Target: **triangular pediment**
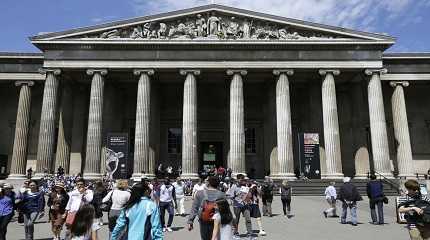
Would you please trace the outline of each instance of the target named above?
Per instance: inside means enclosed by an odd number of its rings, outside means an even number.
[[[286,42],[291,41],[357,41],[394,42],[394,38],[384,35],[362,32],[336,27],[318,24],[240,9],[217,5],[208,5],[200,7],[132,19],[65,31],[34,36],[30,39],[36,43],[40,41],[93,41],[116,41],[120,40],[135,41],[194,41],[222,41],[229,40]]]

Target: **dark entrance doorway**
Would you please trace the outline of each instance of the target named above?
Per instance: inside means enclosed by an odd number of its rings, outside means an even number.
[[[200,170],[205,170],[210,169],[214,167],[218,167],[223,164],[223,143],[221,142],[201,142],[200,145],[200,157],[199,155],[200,163]]]

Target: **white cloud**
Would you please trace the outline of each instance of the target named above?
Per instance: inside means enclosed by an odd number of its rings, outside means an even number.
[[[305,20],[314,22],[363,30],[374,30],[377,22],[389,23],[395,20],[401,19],[406,21],[409,18],[417,18],[417,16],[410,16],[409,10],[419,8],[419,6],[430,6],[430,0],[332,0],[215,0],[214,2],[218,4],[236,7],[261,12],[293,18]],[[144,15],[175,10],[209,4],[213,1],[209,0],[133,0],[132,5],[136,15]]]

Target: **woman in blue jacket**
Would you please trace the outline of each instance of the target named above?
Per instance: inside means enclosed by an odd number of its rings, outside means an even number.
[[[115,227],[112,233],[111,240],[116,240],[120,238],[124,229],[128,226],[128,240],[140,240],[144,239],[161,240],[163,239],[163,234],[160,219],[160,215],[158,207],[150,198],[151,190],[147,184],[143,183],[138,183],[132,187],[131,195],[129,200],[122,211],[118,219]]]
[[[17,200],[21,202],[21,210],[24,215],[25,237],[26,240],[33,240],[34,227],[34,223],[38,217],[42,218],[44,214],[45,201],[44,194],[41,190],[40,192],[36,181],[32,180],[29,184],[29,190],[19,194]]]

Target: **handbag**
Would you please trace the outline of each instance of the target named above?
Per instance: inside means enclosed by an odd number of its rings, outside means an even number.
[[[113,202],[112,203],[112,198],[114,191],[115,190],[112,190],[111,195],[108,201],[103,203],[101,203],[100,207],[99,207],[101,211],[108,212],[109,212],[112,206]]]
[[[76,213],[77,212],[68,212],[65,223],[66,225],[71,226],[73,223],[75,219]]]
[[[387,198],[385,195],[384,195],[382,200],[384,204],[388,204],[389,202],[388,196]]]

